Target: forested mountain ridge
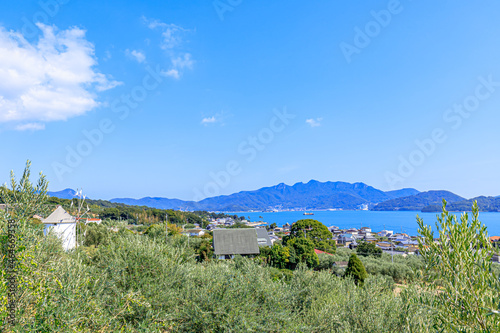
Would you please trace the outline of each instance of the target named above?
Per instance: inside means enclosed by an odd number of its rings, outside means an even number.
[[[441,205],[443,199],[450,203],[462,201],[466,199],[448,191],[428,191],[426,192],[422,192],[415,195],[398,198],[390,200],[374,205],[370,210],[379,211],[421,211],[424,207],[432,205]]]
[[[321,182],[313,180],[306,183],[300,182],[290,186],[283,183],[273,186],[251,191],[243,191],[229,195],[224,195],[207,198],[197,202],[155,197],[147,197],[139,199],[125,198],[119,198],[111,199],[110,202],[131,205],[145,206],[162,209],[222,211],[237,211],[294,210],[349,209],[358,209],[364,205],[371,205],[392,199],[419,193],[416,189],[404,189],[385,192],[363,183],[331,182]],[[59,192],[53,192],[50,194],[57,197],[60,192],[70,193],[66,190]]]

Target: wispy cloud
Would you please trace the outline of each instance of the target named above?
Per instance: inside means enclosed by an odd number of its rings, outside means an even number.
[[[182,75],[185,69],[193,70],[194,61],[191,54],[186,52],[182,53],[177,52],[177,48],[185,42],[182,37],[188,30],[174,24],[170,24],[154,19],[147,18],[143,16],[142,19],[143,23],[151,30],[157,30],[161,32],[161,40],[159,47],[164,50],[166,55],[170,58],[171,64],[170,68],[161,73],[165,76],[179,79]]]
[[[172,49],[181,44],[182,40],[180,33],[187,31],[188,30],[174,24],[168,24],[163,22],[159,20],[146,18],[145,16],[142,16],[142,21],[148,28],[153,30],[157,29],[162,31],[162,41],[160,46],[163,50],[167,50]]]
[[[187,53],[186,53],[181,56],[173,59],[172,60],[172,64],[174,68],[182,69],[186,68],[191,69],[193,68],[194,60],[193,62],[191,54]]]
[[[311,118],[306,120],[306,123],[312,127],[317,127],[321,126],[321,121],[322,123],[323,118]]]
[[[192,69],[193,67],[194,62],[191,58],[191,54],[187,53],[186,52],[183,56],[172,59],[172,66],[169,70],[163,71],[161,73],[162,75],[173,78],[178,79],[181,77],[182,70],[186,68],[188,69]]]
[[[17,125],[15,128],[16,130],[21,131],[25,131],[29,130],[31,131],[44,130],[45,128],[45,124],[39,123],[25,123],[27,124]]]
[[[96,68],[97,64],[93,44],[86,40],[84,30],[77,28],[59,31],[55,26],[48,26],[38,22],[42,34],[37,42],[29,43],[19,32],[9,31],[0,26],[0,122],[17,124],[17,129],[22,130],[30,129],[35,130],[43,129],[43,124],[39,123],[64,120],[81,115],[99,106],[96,93],[113,88],[122,83],[113,80],[108,76],[99,72]]]
[[[128,56],[140,63],[144,62],[146,59],[144,52],[136,50],[129,51],[131,50],[127,49],[125,52]]]
[[[293,171],[298,170],[300,167],[297,165],[289,165],[285,166],[278,168],[278,172],[283,173],[289,173]]]

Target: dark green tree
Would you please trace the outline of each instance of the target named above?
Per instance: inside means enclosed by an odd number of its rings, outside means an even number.
[[[314,250],[315,248],[314,243],[311,239],[303,238],[292,238],[287,241],[286,248],[290,249],[290,259],[291,268],[295,268],[298,264],[302,262],[306,263],[309,268],[315,268],[319,264],[319,260],[317,255]]]
[[[287,245],[288,240],[295,238],[306,238],[312,241],[314,248],[327,252],[334,254],[336,251],[336,242],[333,238],[332,234],[325,225],[320,222],[316,220],[310,219],[304,219],[298,221],[293,224],[289,236],[284,237],[284,243]]]
[[[275,230],[273,229],[277,228],[277,224],[275,223],[270,224],[267,228],[268,232],[270,230]]]
[[[348,277],[352,277],[357,285],[359,286],[363,286],[364,282],[367,277],[367,273],[365,268],[361,261],[354,252],[350,257],[349,260],[348,265],[345,272],[345,276]]]
[[[324,251],[328,253],[334,254],[336,251],[336,241],[334,240],[325,240],[323,241],[318,242],[315,244],[315,248],[319,250]]]
[[[271,262],[273,266],[282,269],[291,267],[290,266],[290,259],[291,253],[290,248],[285,246],[285,247],[280,244],[274,244],[271,249]]]
[[[188,238],[187,244],[190,248],[194,250],[195,259],[199,262],[210,261],[213,257],[212,237],[208,234],[205,234],[201,236],[192,236]],[[182,236],[181,238],[186,239],[187,237]]]
[[[117,220],[119,219],[121,215],[119,209],[117,208],[105,208],[101,214],[100,215],[101,218],[106,219]]]

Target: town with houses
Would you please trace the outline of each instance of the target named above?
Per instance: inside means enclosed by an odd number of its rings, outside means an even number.
[[[373,243],[385,253],[393,255],[419,255],[419,245],[417,236],[411,236],[404,232],[396,233],[391,230],[384,230],[377,232],[368,227],[340,229],[339,227],[333,226],[327,228],[332,234],[338,247],[347,247],[354,250],[360,242],[368,242]],[[283,236],[289,235],[292,225],[287,223],[280,227],[270,228],[266,222],[250,222],[244,219],[242,222],[248,226],[256,229],[257,246],[271,246],[277,241],[281,241]],[[216,233],[235,233],[235,230],[247,230],[245,229],[225,229],[238,223],[231,217],[224,218],[212,219],[205,230],[214,232],[214,247],[216,255],[221,254],[220,258],[231,256],[232,257],[237,254],[244,255],[248,255],[245,250],[235,253],[218,252],[218,247]],[[207,232],[198,225],[194,229],[183,231],[186,236],[200,236]],[[500,241],[500,236],[494,236],[489,238],[493,244]],[[500,262],[498,255],[494,255],[492,261]],[[230,242],[232,239],[224,238],[224,242]],[[317,254],[326,252],[318,250],[314,250]],[[238,243],[238,237],[235,236],[233,241]],[[232,249],[236,246],[228,246]]]

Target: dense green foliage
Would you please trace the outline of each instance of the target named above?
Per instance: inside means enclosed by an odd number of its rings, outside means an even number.
[[[363,256],[376,256],[380,257],[381,256],[383,252],[381,248],[377,247],[374,243],[366,242],[360,242],[357,247],[356,249],[357,253]]]
[[[101,245],[105,245],[108,244],[110,240],[108,228],[101,224],[90,223],[90,224],[86,226],[84,231],[85,235],[83,243],[84,246],[92,246],[97,247]]]
[[[360,260],[354,252],[349,259],[348,265],[344,275],[347,277],[352,277],[357,286],[363,286],[366,279],[368,275],[365,268]]]
[[[244,220],[243,216],[239,217],[236,215],[228,215],[221,213],[216,213],[203,211],[185,212],[152,208],[144,206],[131,206],[119,203],[114,203],[103,200],[96,200],[86,199],[85,201],[89,206],[93,215],[98,216],[104,220],[121,220],[126,221],[130,224],[145,225],[149,226],[153,224],[164,222],[168,214],[168,222],[172,224],[183,225],[191,225],[198,224],[202,227],[206,227],[210,218],[218,218],[231,217],[236,221]],[[60,205],[69,212],[74,214],[77,206],[77,199],[61,199],[54,197],[49,197],[46,203],[49,205]]]
[[[305,263],[308,267],[312,268],[316,267],[319,263],[318,257],[314,250],[315,246],[313,241],[306,238],[291,238],[286,242],[286,246],[290,249],[290,255],[289,260],[292,268],[294,268],[301,263]]]
[[[68,332],[72,331],[99,332],[237,332],[246,331],[269,332],[399,332],[422,327],[424,331],[430,331],[432,317],[414,302],[418,292],[410,288],[397,297],[384,279],[366,279],[365,288],[356,288],[353,282],[336,277],[327,271],[317,273],[300,266],[293,274],[260,266],[250,259],[240,258],[234,261],[196,263],[193,251],[185,243],[182,236],[172,237],[168,243],[123,231],[111,234],[111,243],[94,248],[81,248],[66,254],[54,238],[41,236],[29,227],[19,232],[31,240],[23,251],[31,257],[26,263],[28,268],[22,272],[25,283],[21,285],[18,315],[18,331]],[[0,313],[3,322],[5,316],[3,307]]]

